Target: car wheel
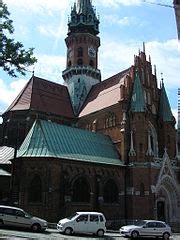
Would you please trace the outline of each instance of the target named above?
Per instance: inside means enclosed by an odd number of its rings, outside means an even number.
[[[31,230],[34,232],[40,232],[41,230],[41,226],[37,223],[36,223],[31,226]]]
[[[102,237],[104,234],[104,230],[103,229],[99,229],[97,232],[97,236],[100,237]]]
[[[164,240],[168,240],[170,238],[170,234],[167,232],[163,234],[163,238]]]
[[[73,231],[72,228],[69,227],[65,229],[64,233],[67,235],[71,235]]]
[[[132,231],[131,236],[133,238],[138,238],[139,234],[137,231]]]

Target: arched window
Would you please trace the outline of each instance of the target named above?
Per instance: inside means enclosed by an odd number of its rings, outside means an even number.
[[[167,143],[170,144],[171,140],[170,135],[168,135],[167,138]]]
[[[139,145],[139,151],[142,152],[143,152],[143,144],[141,142]]]
[[[94,61],[92,60],[90,60],[89,65],[92,67],[94,67]]]
[[[143,183],[141,183],[140,186],[140,196],[144,196],[145,188]]]
[[[72,64],[70,60],[68,63],[68,67],[71,67]]]
[[[114,181],[113,180],[109,180],[109,182],[108,180],[104,187],[103,194],[105,204],[106,203],[117,203],[118,201],[118,190],[116,185]]]
[[[42,200],[42,183],[40,178],[37,174],[36,177],[35,175],[31,182],[28,189],[28,198],[29,202],[41,202]]]
[[[105,117],[105,128],[114,127],[116,124],[116,117],[115,113],[110,113],[112,112],[108,113]]]
[[[83,61],[80,57],[80,59],[78,59],[77,64],[79,65],[83,65]]]
[[[80,47],[78,49],[78,57],[83,57],[83,49],[84,48]]]
[[[78,178],[74,183],[73,186],[73,190],[72,201],[75,202],[89,202],[90,200],[90,188],[89,184],[86,180],[85,178],[81,177],[82,178]]]

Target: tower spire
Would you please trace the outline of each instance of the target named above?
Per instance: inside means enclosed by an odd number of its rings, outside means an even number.
[[[98,67],[98,49],[100,46],[100,38],[97,36],[99,32],[99,21],[96,15],[96,13],[91,1],[92,0],[77,0],[73,7],[71,8],[71,12],[70,17],[68,23],[68,35],[65,40],[67,48],[67,56],[66,69],[64,70],[62,75],[69,92],[71,99],[73,109],[75,114],[78,114],[92,86],[100,82],[101,80],[101,73]]]
[[[72,33],[81,32],[86,32],[96,35],[99,33],[99,21],[97,15],[96,17],[96,12],[93,6],[92,7],[92,2],[89,0],[78,0],[75,4],[71,11],[71,15],[70,19],[68,23],[69,28],[68,35]]]
[[[131,101],[131,106],[130,110],[133,112],[145,112],[145,103],[143,91],[141,83],[139,78],[138,71],[136,70],[134,83],[132,96]]]
[[[91,1],[89,0],[78,0],[77,3],[77,14],[82,14],[80,13],[86,14],[89,9],[92,8]]]
[[[161,90],[160,94],[159,111],[159,117],[165,122],[170,122],[174,121],[174,119],[171,109],[168,98],[166,92],[164,85],[163,78],[161,78]]]

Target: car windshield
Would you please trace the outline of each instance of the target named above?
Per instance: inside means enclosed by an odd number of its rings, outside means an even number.
[[[143,220],[138,220],[136,221],[135,221],[134,225],[137,226],[142,226],[147,222]]]
[[[79,215],[78,213],[75,213],[70,216],[66,218],[70,220],[73,218]]]

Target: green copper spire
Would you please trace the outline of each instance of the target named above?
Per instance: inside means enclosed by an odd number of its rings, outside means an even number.
[[[78,0],[77,5],[77,14],[87,14],[87,12],[91,10],[92,6],[90,0]]]
[[[131,105],[130,110],[133,112],[145,112],[145,103],[143,91],[141,83],[139,77],[137,70],[136,72],[134,82],[133,91],[131,101]]]
[[[99,21],[96,15],[95,9],[94,8],[90,0],[78,0],[77,3],[74,4],[74,6],[71,11],[71,14],[68,25],[69,26],[69,30],[68,34],[79,32],[77,33],[90,33],[94,35],[97,35],[99,32]]]
[[[165,89],[164,84],[162,81],[160,93],[159,111],[159,117],[165,122],[175,121],[174,120],[174,119],[171,109],[167,95]]]

